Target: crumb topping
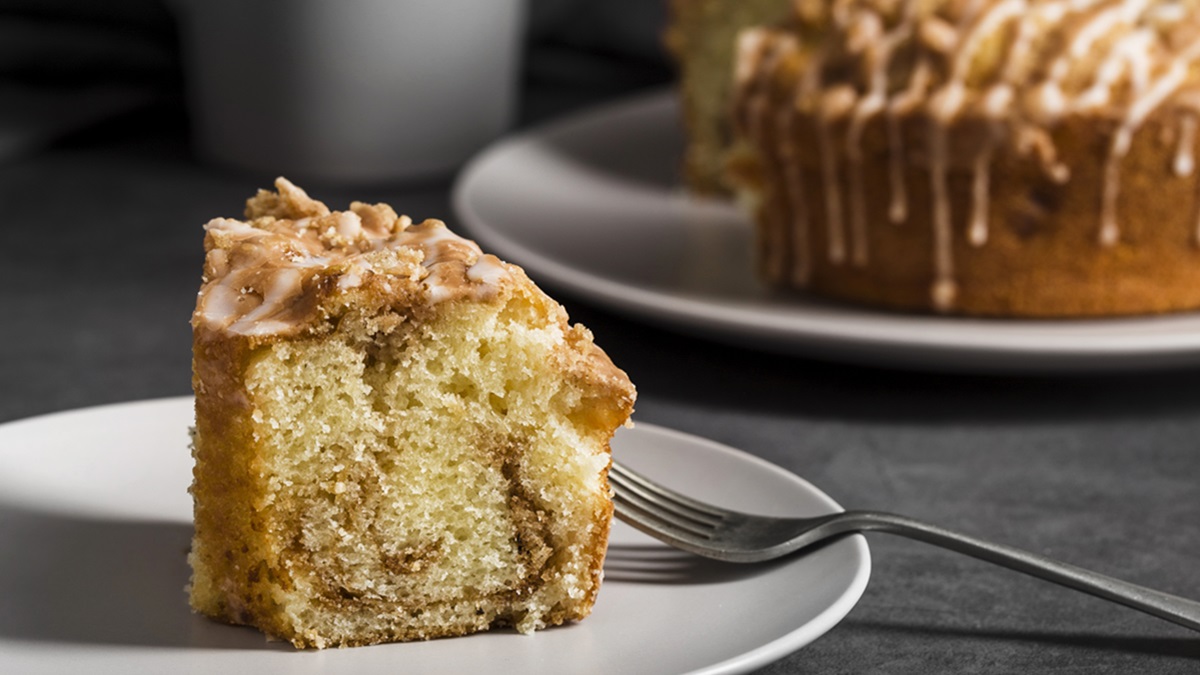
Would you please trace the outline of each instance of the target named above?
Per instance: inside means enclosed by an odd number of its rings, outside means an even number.
[[[432,305],[465,295],[481,301],[493,295],[513,275],[508,265],[448,229],[442,221],[430,219],[415,225],[409,216],[400,216],[388,205],[353,202],[347,211],[333,211],[284,178],[275,180],[276,191],[261,190],[248,201],[244,220],[217,217],[205,225],[207,253],[202,285],[193,317],[193,326],[240,335],[263,337],[296,333],[322,317],[320,309],[334,296],[366,291],[406,297]]]

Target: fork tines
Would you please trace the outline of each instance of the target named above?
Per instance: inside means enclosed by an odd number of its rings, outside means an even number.
[[[641,477],[613,462],[608,476],[614,489],[614,499],[617,515],[627,522],[652,534],[673,539],[679,543],[695,542],[700,543],[711,539],[716,527],[724,520],[725,514],[720,510]]]

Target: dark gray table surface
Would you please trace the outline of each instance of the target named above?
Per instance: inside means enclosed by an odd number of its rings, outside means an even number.
[[[1176,593],[1200,596],[1200,371],[1077,377],[1018,377],[934,375],[778,357],[652,328],[562,295],[574,319],[585,323],[640,388],[637,418],[714,439],[764,457],[805,477],[845,505],[898,511]],[[179,125],[161,122],[172,111],[155,108],[0,167],[0,421],[82,406],[189,393],[190,333],[188,322],[202,259],[200,225],[213,215],[238,213],[245,198],[271,177],[237,173],[195,161]],[[866,594],[845,620],[820,639],[762,672],[1145,673],[1200,672],[1200,635],[1120,607],[931,547],[882,535],[869,535],[874,570]],[[307,187],[333,205],[354,199],[387,200],[414,217],[441,217],[456,225],[448,200],[448,180],[423,186]],[[539,119],[607,95],[597,90],[535,100],[525,119]]]

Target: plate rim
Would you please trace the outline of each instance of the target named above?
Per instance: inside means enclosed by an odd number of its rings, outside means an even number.
[[[819,611],[813,618],[776,638],[726,660],[688,671],[688,675],[728,675],[747,672],[774,662],[806,646],[836,626],[858,603],[867,587],[872,569],[870,550],[862,533],[846,537],[857,564],[849,583],[837,591],[837,598]],[[772,473],[791,483],[819,501],[833,512],[843,510],[842,506],[828,494],[804,478],[767,460],[732,446],[711,439],[657,424],[639,421],[627,432],[640,435],[639,442],[652,443],[655,436],[673,438]],[[194,396],[181,395],[120,401],[52,411],[0,422],[0,439],[13,434],[28,433],[27,428],[42,425],[54,425],[69,417],[128,413],[139,408],[153,407],[170,408],[172,413],[183,412],[176,407],[193,408]]]
[[[819,613],[817,617],[779,638],[736,657],[698,670],[690,671],[688,675],[721,675],[741,673],[770,664],[802,648],[831,630],[856,606],[867,587],[872,570],[872,560],[866,538],[860,533],[845,538],[854,543],[856,555],[861,556],[861,562],[848,587],[842,591],[837,600]],[[801,486],[836,512],[846,510],[835,499],[803,477],[765,459],[724,443],[669,427],[645,422],[637,422],[633,428],[635,432],[640,427],[652,434],[672,436],[729,456],[771,472]]]
[[[528,270],[536,279],[609,309],[667,329],[698,329],[718,340],[785,354],[936,371],[1051,373],[1115,372],[1200,364],[1200,331],[1154,330],[1155,325],[1200,322],[1196,313],[1086,319],[997,319],[906,314],[816,300],[753,306],[665,289],[648,288],[608,275],[576,269],[530,247],[527,242],[489,221],[473,198],[495,165],[504,166],[514,152],[536,147],[548,138],[591,130],[629,118],[644,120],[677,112],[673,88],[651,90],[579,110],[498,140],[473,157],[458,174],[450,194],[453,211],[468,233],[497,254]],[[725,201],[685,196],[682,187],[670,197],[698,205],[710,202],[729,208]],[[869,333],[853,327],[856,322],[875,325]],[[814,305],[826,308],[826,313],[811,314]],[[903,340],[887,329],[901,329]]]

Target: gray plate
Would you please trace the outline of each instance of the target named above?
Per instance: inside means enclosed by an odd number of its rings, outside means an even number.
[[[673,93],[659,92],[598,108],[497,143],[474,160],[461,174],[453,196],[457,215],[484,247],[523,267],[539,282],[658,325],[736,344],[785,353],[921,369],[990,372],[1089,372],[1159,368],[1200,363],[1200,314],[1143,318],[1063,321],[992,320],[906,315],[826,302],[800,294],[772,294],[755,283],[751,257],[751,226],[733,203],[688,198],[676,177],[683,147]]]
[[[259,675],[294,673],[500,672],[543,673],[742,673],[797,650],[835,625],[854,606],[867,584],[870,562],[865,540],[859,534],[775,565],[735,566],[706,561],[668,548],[616,522],[605,567],[606,579],[593,614],[583,622],[526,636],[503,630],[460,638],[319,652],[298,652],[286,644],[269,643],[255,630],[224,625],[190,614],[183,589],[190,575],[185,558],[191,535],[190,462],[186,432],[193,419],[191,398],[173,398],[79,410],[0,425],[0,672],[32,675],[69,672],[98,674],[253,672]],[[650,425],[620,430],[613,447],[620,461],[690,493],[723,504],[774,514],[817,514],[839,509],[829,497],[799,478],[757,458],[702,439]]]

